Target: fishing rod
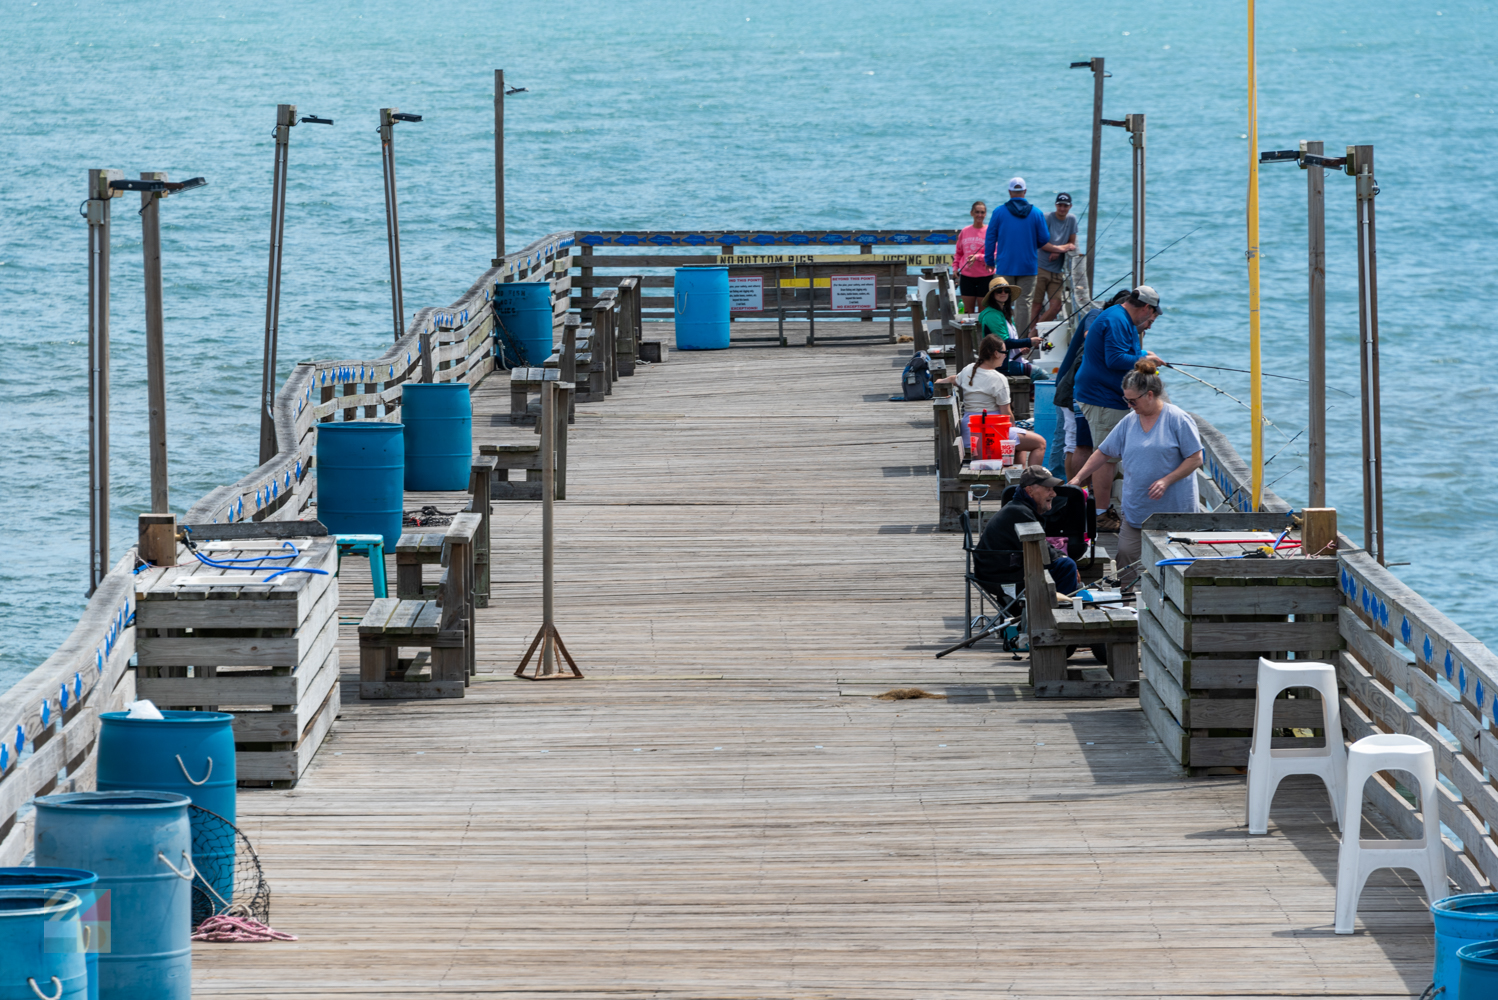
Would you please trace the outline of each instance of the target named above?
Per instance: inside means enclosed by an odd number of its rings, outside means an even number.
[[[1201,364],[1175,362],[1170,364],[1170,367],[1192,367],[1252,374],[1250,370],[1218,366],[1205,365]],[[1310,384],[1310,380],[1289,376],[1260,372],[1262,377],[1276,378]],[[1350,393],[1328,384],[1328,388],[1353,398],[1357,398]]]
[[[1252,412],[1252,407],[1248,404],[1217,386],[1188,372],[1176,370],[1181,374],[1212,389],[1218,394],[1223,395]],[[1269,418],[1260,416],[1264,423],[1272,427],[1287,440],[1287,444],[1295,440]],[[1175,369],[1173,365],[1167,363],[1163,366]]]
[[[1133,275],[1132,270],[1115,280],[1099,292],[1090,297],[1094,305],[1101,300],[1102,296],[1121,282]],[[1183,236],[1173,241],[1146,259],[1144,263],[1148,263],[1178,243],[1188,238],[1204,226],[1199,226]],[[1079,309],[1060,317],[1055,321],[1059,324],[1063,324],[1082,312],[1088,311]]]

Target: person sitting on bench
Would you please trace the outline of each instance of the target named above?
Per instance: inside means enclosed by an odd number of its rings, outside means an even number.
[[[1057,496],[1055,488],[1063,483],[1042,466],[1031,465],[1022,472],[1019,485],[1012,498],[988,523],[973,553],[974,575],[995,590],[1000,584],[1022,582],[1024,568],[1022,549],[1015,527],[1021,522],[1040,522],[1042,516],[1052,510]],[[1060,594],[1071,595],[1081,588],[1077,565],[1070,557],[1057,555],[1047,545],[1047,551],[1054,557],[1048,566]]]

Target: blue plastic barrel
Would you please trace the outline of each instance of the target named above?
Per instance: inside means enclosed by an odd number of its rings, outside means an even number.
[[[1464,945],[1455,953],[1460,966],[1457,991],[1447,991],[1452,1000],[1491,1000],[1498,997],[1498,939]]]
[[[458,491],[468,489],[472,460],[472,414],[469,387],[465,382],[444,383],[407,383],[402,386],[401,417],[404,430],[405,467],[404,486],[406,490],[435,491]]]
[[[162,710],[163,720],[131,719],[126,712],[102,712],[96,788],[101,791],[148,790],[187,795],[193,804],[234,823],[236,819],[237,768],[232,724],[235,717],[230,713]],[[194,866],[219,900],[214,908],[217,913],[232,902],[235,849],[233,838],[218,838],[195,843],[192,854]]]
[[[38,995],[61,1000],[84,1000],[89,994],[89,979],[85,961],[85,942],[80,919],[82,903],[78,895],[67,891],[30,888],[0,888],[0,1000],[35,1000]]]
[[[48,890],[43,894],[50,898],[62,898],[63,892],[77,895],[81,902],[78,917],[84,928],[85,965],[87,974],[87,995],[90,1000],[98,1000],[98,978],[97,961],[100,943],[105,940],[109,930],[107,915],[101,922],[97,906],[96,885],[98,881],[97,875],[90,871],[66,868],[8,867],[0,869],[0,890],[15,889]]]
[[[1435,938],[1435,957],[1433,979],[1436,987],[1445,987],[1447,992],[1442,997],[1455,997],[1461,964],[1457,957],[1457,951],[1467,944],[1498,939],[1498,893],[1473,893],[1450,896],[1431,905]]]
[[[317,518],[333,534],[381,534],[387,552],[393,551],[401,535],[404,497],[405,458],[403,429],[400,423],[368,422],[332,422],[317,424]]]
[[[1054,404],[1054,397],[1056,384],[1054,380],[1034,381],[1033,422],[1033,430],[1049,443],[1054,433],[1058,415]]]
[[[541,367],[552,352],[554,323],[550,284],[546,282],[512,282],[495,285],[494,304],[502,367]]]
[[[719,266],[677,268],[675,274],[675,342],[678,350],[712,350],[729,348],[730,321],[728,268]]]
[[[38,865],[86,869],[96,873],[99,911],[109,915],[108,948],[101,940],[98,961],[100,996],[109,1000],[189,1000],[191,992],[191,881],[189,801],[185,795],[144,790],[71,793],[36,798],[35,860]]]

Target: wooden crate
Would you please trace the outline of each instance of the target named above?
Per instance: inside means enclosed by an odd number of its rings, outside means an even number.
[[[1342,645],[1335,616],[1341,603],[1335,558],[1203,559],[1252,551],[1254,546],[1192,545],[1172,540],[1168,531],[1145,531],[1142,552],[1146,573],[1140,577],[1141,706],[1162,742],[1177,761],[1200,774],[1211,768],[1246,766],[1252,733],[1258,658],[1326,657]],[[1319,700],[1284,692],[1275,706],[1276,729],[1320,729],[1323,716]],[[1321,745],[1321,737],[1273,736],[1274,747],[1308,747]],[[1156,566],[1159,559],[1197,557],[1190,565]]]
[[[336,543],[331,537],[292,539],[301,555],[264,564],[324,570],[322,574],[293,571],[264,584],[265,569],[218,569],[193,561],[167,570],[137,593],[137,696],[169,709],[226,711],[233,713],[237,776],[241,786],[291,787],[305,770],[339,712],[338,600]],[[199,546],[206,556],[217,561],[277,553],[283,539],[245,539]]]

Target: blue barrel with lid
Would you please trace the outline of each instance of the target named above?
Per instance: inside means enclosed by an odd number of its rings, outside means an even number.
[[[89,995],[89,978],[85,960],[88,944],[80,919],[82,901],[78,895],[66,891],[35,888],[0,888],[0,1000],[85,1000]]]
[[[107,914],[101,921],[98,911],[96,888],[98,880],[96,873],[79,869],[38,867],[2,867],[0,871],[0,890],[15,889],[46,890],[44,894],[51,898],[61,898],[66,892],[78,896],[81,904],[78,916],[82,926],[84,954],[89,1000],[98,1000],[98,978],[97,961],[101,943],[107,947],[109,925]]]
[[[386,553],[393,551],[402,532],[405,468],[404,433],[400,423],[350,421],[322,423],[317,425],[316,477],[317,517],[330,534],[380,534],[383,538]]]
[[[97,874],[98,914],[109,921],[108,940],[99,943],[99,994],[107,1000],[191,1000],[191,883],[193,875],[188,796],[173,793],[133,790],[61,794],[35,798],[35,858],[37,865],[83,869]]]
[[[730,314],[728,268],[724,266],[678,267],[674,279],[675,301],[675,342],[678,350],[708,350],[725,349],[730,346]]]
[[[494,294],[494,305],[499,354],[501,367],[542,367],[553,350],[554,319],[551,288],[549,282],[511,282],[496,284]]]
[[[416,491],[467,491],[472,464],[472,411],[468,384],[461,382],[443,383],[407,383],[402,386],[401,417],[404,433],[405,470],[404,489]]]

